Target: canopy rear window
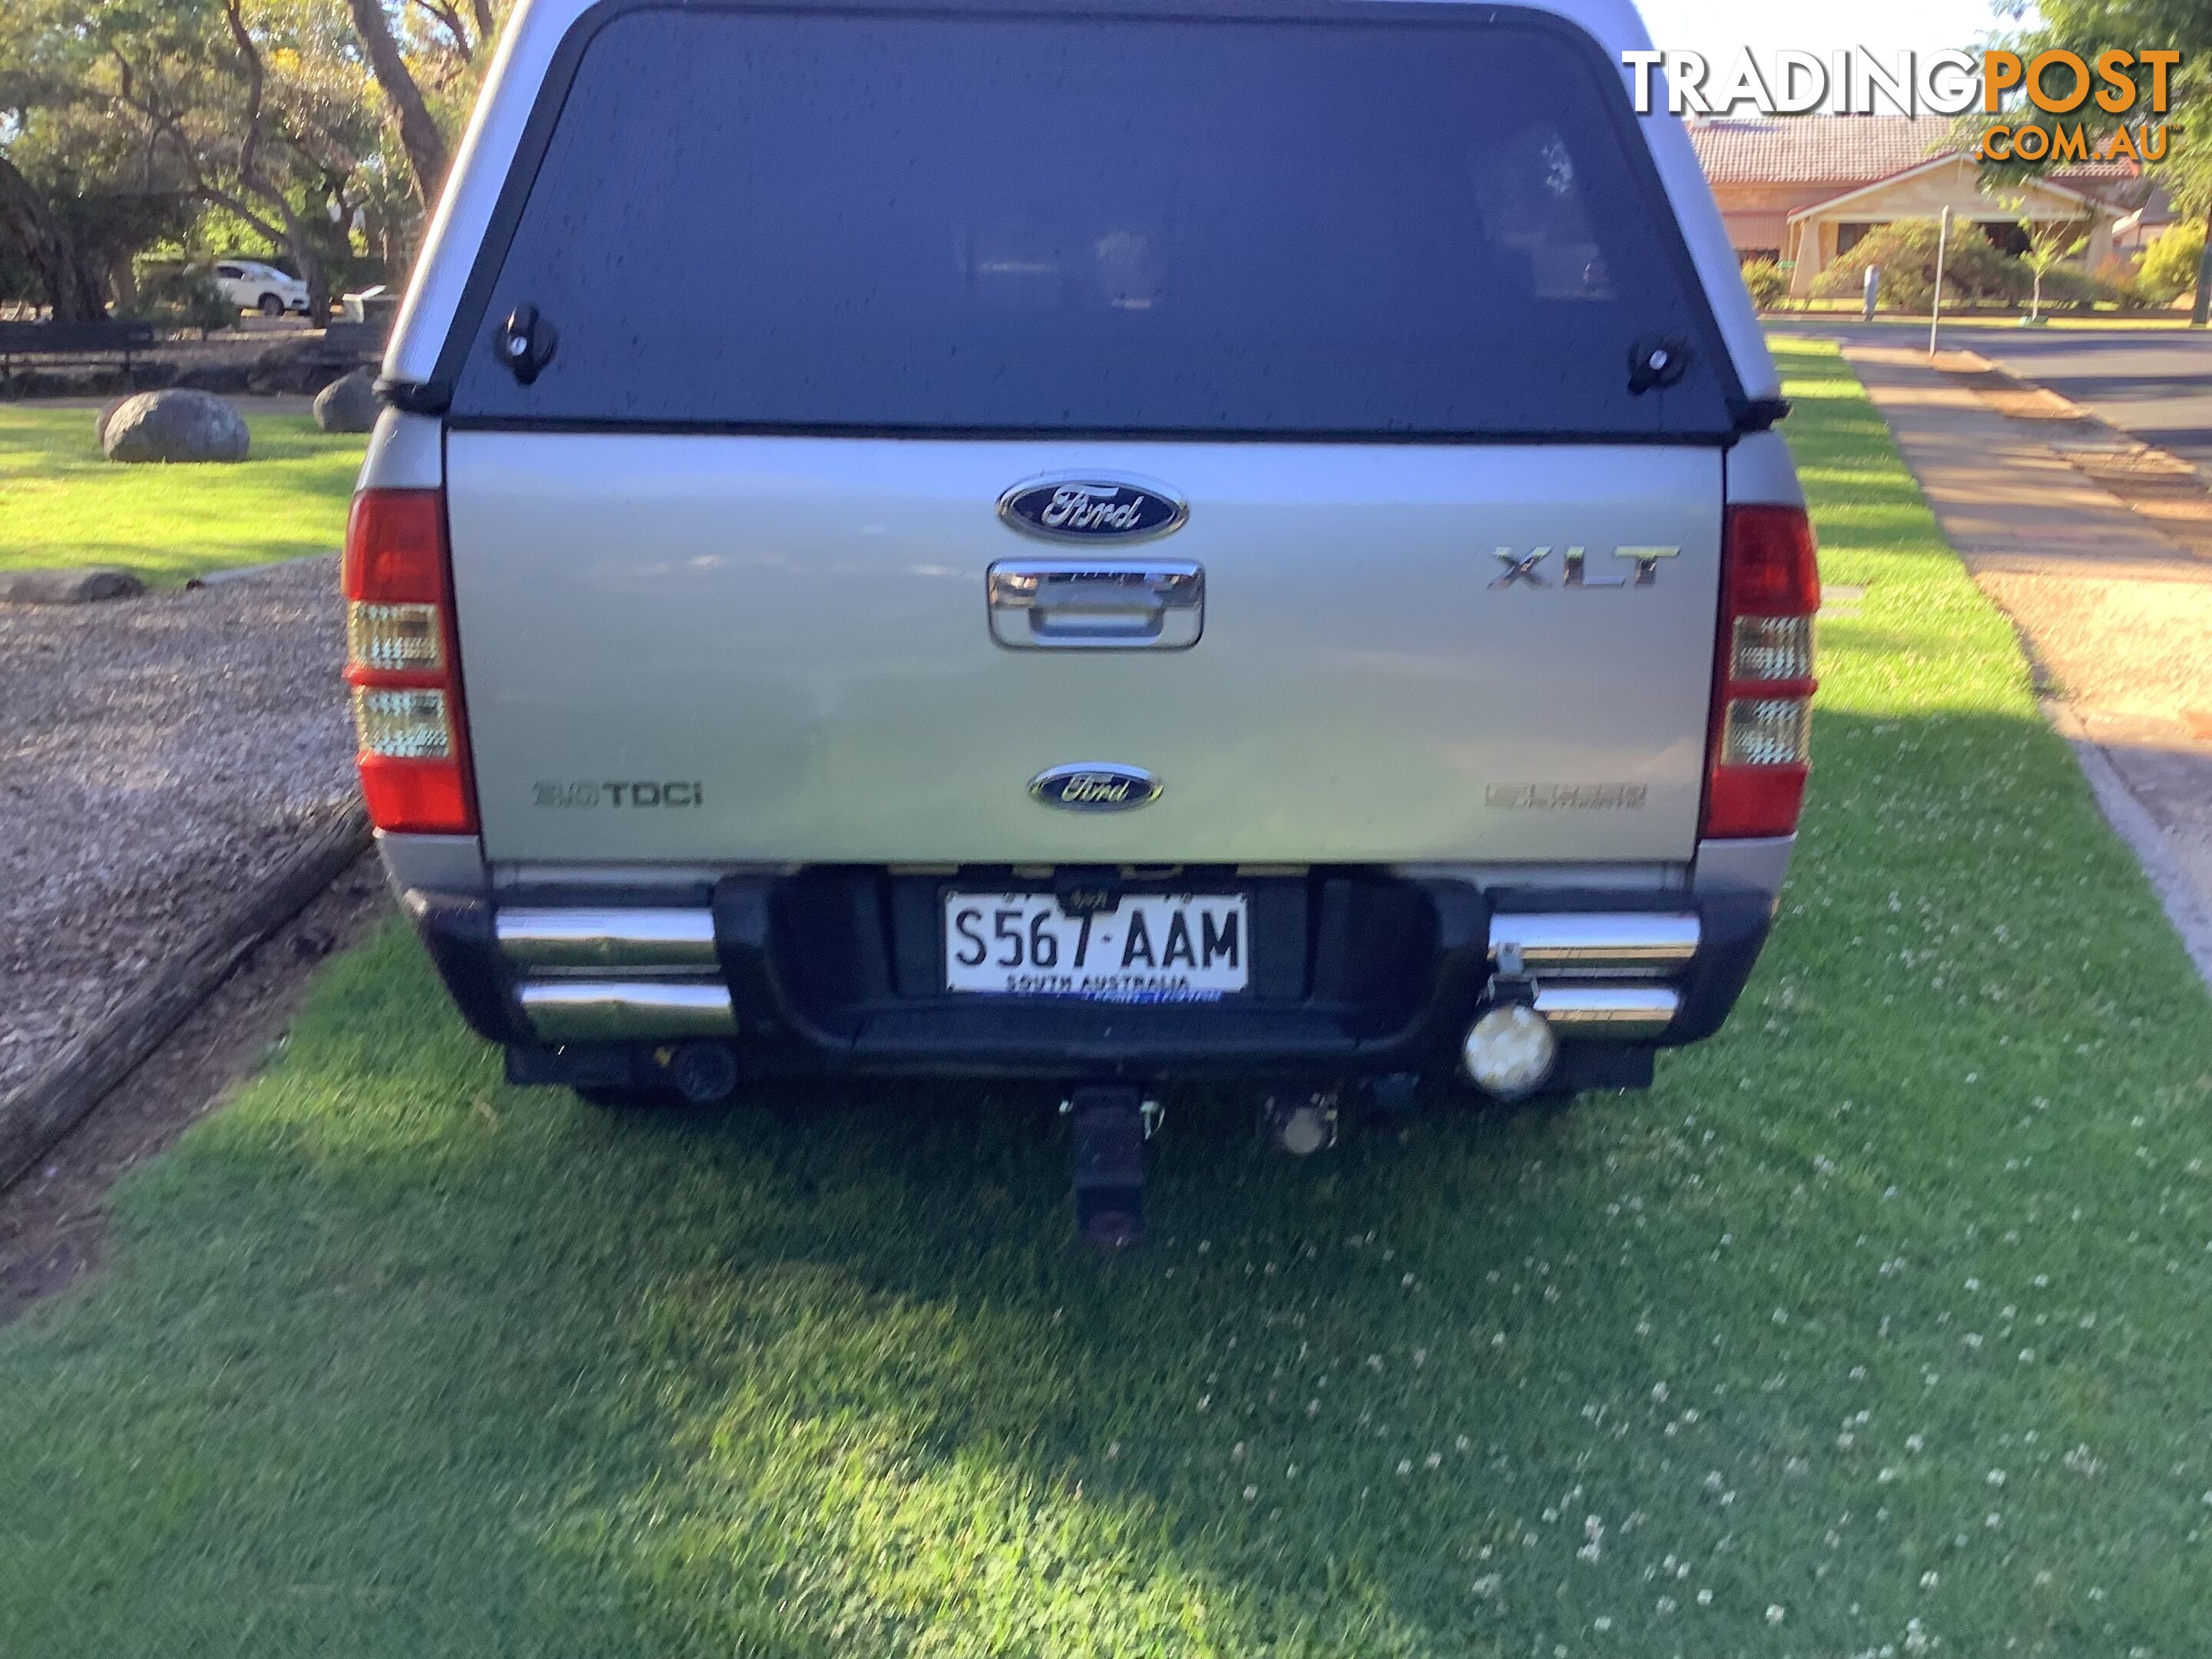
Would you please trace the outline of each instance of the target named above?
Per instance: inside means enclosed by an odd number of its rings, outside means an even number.
[[[636,9],[617,11],[586,45],[504,249],[483,310],[465,309],[452,413],[459,420],[822,430],[1291,436],[1719,437],[1729,431],[1730,374],[1616,77],[1587,40],[1525,15],[1407,9],[1380,19],[1204,19]],[[527,386],[495,354],[499,320],[526,304],[558,331],[554,357]],[[1631,346],[1669,337],[1690,343],[1688,372],[1673,386],[1631,391]]]

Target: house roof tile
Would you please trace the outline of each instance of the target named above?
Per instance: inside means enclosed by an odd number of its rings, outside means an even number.
[[[1834,185],[1839,191],[1894,175],[1944,151],[1960,148],[1952,121],[1944,117],[1807,115],[1801,117],[1717,117],[1693,119],[1687,125],[1692,143],[1709,180],[1714,184],[1813,184]],[[2136,170],[2124,161],[2069,166],[2048,174],[2055,181],[2096,191],[2103,182],[2134,179]]]

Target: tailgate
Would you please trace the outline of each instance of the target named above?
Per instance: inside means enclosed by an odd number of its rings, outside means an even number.
[[[1709,708],[1722,500],[1721,451],[1703,446],[1082,442],[465,430],[448,437],[447,481],[462,666],[486,850],[497,860],[998,862],[1678,860],[1693,853]],[[994,641],[985,590],[992,562],[1059,554],[1109,567],[1152,555],[1203,567],[1203,636],[1187,648],[1010,649]],[[1182,528],[1138,548],[1057,548],[1015,532],[995,511],[1009,488],[1044,474],[1159,480],[1189,505]],[[1150,770],[1163,793],[1142,811],[1079,814],[1031,797],[1037,774],[1079,761]]]

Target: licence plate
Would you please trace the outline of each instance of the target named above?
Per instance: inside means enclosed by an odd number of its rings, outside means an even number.
[[[949,991],[1145,1002],[1206,1001],[1243,992],[1249,984],[1250,944],[1246,897],[1242,895],[1124,895],[1114,909],[1076,916],[1064,915],[1054,895],[1036,893],[948,893],[945,900],[945,982]]]

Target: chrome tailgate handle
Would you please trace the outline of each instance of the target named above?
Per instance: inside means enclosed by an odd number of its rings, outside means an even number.
[[[1204,573],[1196,562],[1158,559],[1118,560],[1044,559],[1000,560],[988,568],[987,580],[991,631],[999,644],[1016,648],[1186,648],[1197,643],[1203,629]]]

